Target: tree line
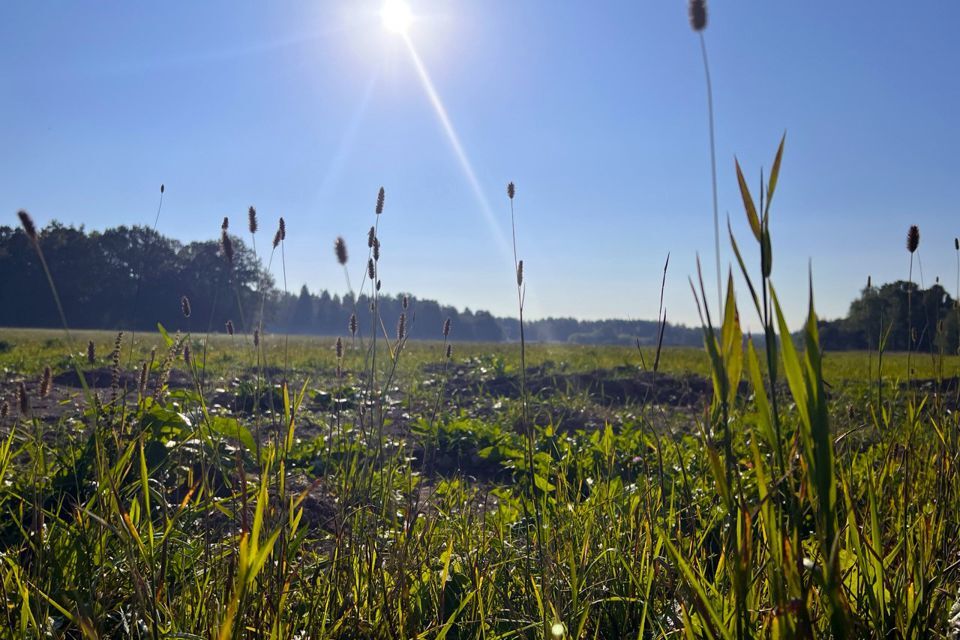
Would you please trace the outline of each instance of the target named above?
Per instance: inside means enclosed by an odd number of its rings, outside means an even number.
[[[956,353],[960,344],[960,310],[957,303],[938,282],[925,290],[913,282],[897,281],[876,287],[868,285],[852,303],[845,318],[821,322],[819,326],[821,346],[827,350],[866,349],[877,350],[881,345],[886,350],[932,352]]]
[[[297,294],[280,291],[259,257],[237,236],[229,235],[233,250],[232,264],[226,260],[219,240],[182,243],[143,226],[121,226],[95,232],[51,221],[37,236],[60,297],[71,328],[155,330],[158,322],[168,330],[224,332],[228,320],[240,331],[251,331],[261,321],[270,332],[335,336],[347,334],[351,315],[356,314],[359,334],[368,335],[373,329],[370,296],[311,291],[304,285]],[[57,327],[61,323],[41,264],[31,241],[20,227],[0,226],[0,327]],[[409,334],[414,339],[441,339],[441,326],[448,317],[454,329],[450,339],[494,342],[519,340],[519,320],[495,316],[484,310],[457,309],[431,300],[400,294],[378,296],[378,311],[387,332],[393,332],[406,298]],[[549,318],[525,322],[525,338],[532,342],[567,342],[587,344],[655,344],[658,330],[656,321],[611,320],[583,321],[571,318]],[[668,324],[663,344],[701,346],[701,331]],[[191,315],[185,318],[179,301],[185,296],[190,300]]]

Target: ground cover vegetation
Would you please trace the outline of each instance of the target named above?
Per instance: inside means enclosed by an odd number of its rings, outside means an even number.
[[[237,316],[217,317],[214,304],[180,293],[157,333],[77,332],[59,294],[65,287],[28,212],[19,212],[22,232],[48,285],[49,311],[62,323],[62,331],[4,330],[0,347],[0,581],[3,591],[3,631],[7,637],[294,638],[958,637],[960,633],[960,479],[959,364],[936,334],[922,343],[923,325],[914,325],[913,267],[920,243],[920,229],[909,227],[905,260],[908,325],[903,353],[890,354],[888,328],[859,355],[824,352],[811,287],[804,327],[791,336],[773,280],[774,246],[769,225],[785,146],[782,140],[761,189],[752,193],[736,164],[746,223],[739,238],[727,225],[734,263],[724,279],[718,268],[717,305],[697,264],[690,285],[701,315],[702,349],[662,349],[665,315],[661,307],[656,341],[640,347],[529,345],[525,334],[523,238],[514,235],[518,341],[512,345],[456,344],[453,320],[436,322],[434,342],[410,342],[416,302],[404,297],[394,309],[380,300],[379,219],[386,212],[384,189],[376,199],[356,300],[340,336],[325,340],[264,331],[262,312],[268,292],[262,277],[244,280],[247,262],[225,218],[212,258],[225,286],[209,295],[232,304]],[[706,58],[704,3],[690,2],[690,17]],[[281,219],[271,244],[282,266],[286,227]],[[141,297],[153,297],[139,260],[132,257]],[[750,314],[763,336],[743,336],[740,313]],[[506,203],[513,221],[517,191],[511,182]],[[246,228],[256,238],[259,222],[251,209]],[[336,260],[350,264],[344,243],[336,243]]]

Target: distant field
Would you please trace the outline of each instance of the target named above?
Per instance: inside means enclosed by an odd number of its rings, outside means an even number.
[[[94,341],[97,353],[106,358],[111,352],[117,333],[112,331],[72,331],[73,344],[71,349],[62,330],[0,328],[0,368],[8,374],[38,374],[45,366],[64,367],[69,353],[85,359],[88,341]],[[527,366],[558,368],[580,373],[622,367],[653,368],[655,349],[608,345],[594,346],[552,343],[527,345]],[[263,340],[265,359],[272,366],[288,366],[296,376],[312,375],[318,370],[331,370],[335,365],[334,338],[292,335],[268,335]],[[191,334],[195,345],[201,346],[204,339],[208,340],[207,366],[212,372],[252,365],[253,349],[251,336],[216,334]],[[879,357],[876,353],[860,351],[826,352],[824,359],[824,376],[828,382],[858,383],[877,378]],[[519,367],[519,344],[454,342],[454,360],[481,359],[515,372]],[[709,360],[703,348],[681,347],[664,347],[658,370],[671,375],[693,374],[710,376]],[[960,376],[960,356],[943,356],[939,354],[915,353],[910,359],[914,379],[950,378]],[[410,340],[406,346],[400,370],[409,372],[441,358],[443,350],[440,342]],[[126,333],[123,358],[130,359],[130,338],[134,336],[133,362],[139,362],[148,357],[151,348],[163,346],[163,339],[158,332]],[[882,376],[889,380],[907,380],[907,353],[883,353]],[[360,341],[345,339],[348,363],[360,364]]]

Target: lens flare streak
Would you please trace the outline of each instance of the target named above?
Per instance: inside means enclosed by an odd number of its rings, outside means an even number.
[[[480,206],[482,212],[496,240],[502,255],[512,267],[512,254],[505,235],[495,217],[456,132],[430,77],[409,36],[404,33],[402,35],[422,84],[427,95],[443,127],[456,156]]]

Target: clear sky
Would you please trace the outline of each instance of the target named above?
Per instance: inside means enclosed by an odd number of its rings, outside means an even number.
[[[249,204],[261,213],[260,249],[269,244],[278,215],[286,217],[289,288],[346,290],[331,247],[337,234],[346,238],[358,282],[377,190],[383,184],[387,195],[381,223],[383,288],[504,315],[516,313],[511,259],[506,251],[510,216],[505,184],[515,180],[519,254],[525,260],[529,316],[655,318],[661,266],[668,251],[672,254],[665,299],[671,321],[694,323],[697,316],[687,281],[700,251],[709,285],[713,280],[713,239],[706,99],[700,49],[682,1],[409,0],[416,19],[408,35],[474,174],[471,179],[402,36],[382,28],[379,2],[18,2],[0,4],[0,209],[14,225],[17,208],[27,208],[41,225],[53,219],[97,229],[122,224],[152,224],[161,181],[167,188],[158,230],[181,240],[216,239],[224,214],[241,230]],[[808,261],[812,261],[818,309],[824,317],[842,316],[869,276],[879,283],[907,276],[906,230],[919,224],[925,285],[938,276],[951,292],[957,285],[953,238],[960,234],[960,148],[959,4],[951,2],[770,2],[712,2],[706,36],[714,80],[721,217],[728,210],[742,245],[750,245],[732,165],[736,154],[755,188],[761,166],[769,167],[781,134],[787,130],[787,148],[771,219],[775,246],[774,279],[794,324],[805,310]],[[733,259],[724,238],[724,264]],[[745,288],[740,303],[749,319]]]

